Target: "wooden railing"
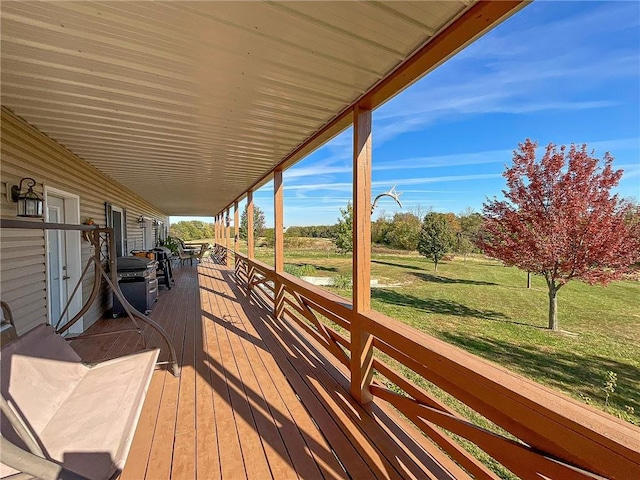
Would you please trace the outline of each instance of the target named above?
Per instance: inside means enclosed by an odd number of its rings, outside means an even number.
[[[238,284],[279,318],[294,324],[316,340],[339,362],[349,368],[351,347],[349,333],[354,323],[373,337],[373,347],[384,355],[374,355],[373,367],[377,375],[368,387],[376,402],[384,401],[397,409],[473,477],[483,479],[494,479],[498,477],[449,435],[454,434],[473,443],[507,469],[522,478],[582,479],[591,478],[639,479],[640,475],[640,430],[636,427],[425,334],[379,313],[355,314],[348,300],[309,284],[287,273],[277,273],[268,265],[235,253],[235,273]],[[479,426],[447,406],[432,394],[383,361],[386,356],[451,395],[507,433],[499,434]],[[380,381],[383,376],[388,382]]]
[[[215,244],[213,248],[212,257],[215,262],[222,265],[228,265],[227,261],[228,259],[227,248],[219,244]]]

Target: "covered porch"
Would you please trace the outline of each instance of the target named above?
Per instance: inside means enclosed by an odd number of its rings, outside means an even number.
[[[177,267],[175,287],[161,295],[150,316],[163,327],[176,351],[180,377],[161,367],[154,371],[122,479],[352,478],[499,478],[496,465],[520,478],[587,479],[601,478],[634,479],[640,478],[640,438],[637,427],[481,359],[372,310],[370,302],[372,111],[523,7],[527,1],[462,1],[454,2],[236,2],[92,3],[4,2],[3,19],[3,168],[15,179],[34,175],[37,191],[58,186],[78,199],[78,213],[110,225],[103,207],[119,198],[123,230],[127,231],[126,207],[135,231],[171,215],[216,215],[216,256],[198,265]],[[313,286],[284,271],[284,231],[283,171],[349,127],[353,132],[353,302]],[[55,323],[45,301],[55,295],[46,281],[45,234],[31,235],[11,233],[16,250],[25,246],[34,252],[28,263],[19,258],[10,269],[23,332],[45,322]],[[274,268],[254,259],[253,193],[273,180]],[[131,332],[75,340],[72,347],[87,362],[127,355],[143,347],[140,334]],[[490,423],[494,429],[481,427],[423,387],[427,382]],[[238,252],[239,202],[247,200],[247,257]],[[87,334],[121,330],[129,320],[104,318],[91,325]],[[161,361],[171,361],[158,330],[142,329],[148,345],[161,347]],[[462,438],[485,456],[482,462],[461,445]],[[15,217],[15,206],[6,199],[2,219]],[[96,308],[91,321],[104,313]],[[137,246],[130,240],[125,253]]]
[[[363,405],[350,396],[349,338],[327,325],[348,322],[337,305],[349,306],[344,299],[306,285],[286,273],[277,278],[271,267],[233,253],[218,244],[217,255],[196,265],[176,268],[176,286],[160,297],[150,316],[167,330],[177,353],[181,376],[177,378],[164,368],[154,373],[122,479],[350,478],[500,478],[457,443],[450,432],[470,440],[521,478],[598,478],[596,470],[611,478],[634,478],[637,440],[634,427],[420,333],[411,337],[401,324],[377,314],[374,346],[427,378],[512,434],[517,433],[522,442],[478,428],[391,367],[376,354],[371,363],[377,373],[369,387],[375,399]],[[129,354],[141,349],[138,333],[124,333],[73,341],[73,348],[88,362]],[[88,333],[114,331],[126,327],[129,320],[105,318],[94,325]],[[147,330],[148,345],[162,347],[162,340]],[[411,344],[412,355],[396,348],[398,342]],[[411,394],[414,399],[389,387],[394,384]],[[279,296],[282,301],[279,317],[273,314]],[[287,290],[274,296],[276,281]]]

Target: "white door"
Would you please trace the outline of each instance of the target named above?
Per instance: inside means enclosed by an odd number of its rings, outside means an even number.
[[[56,326],[80,277],[80,231],[47,230],[46,236],[47,252],[47,275],[49,323]],[[51,223],[72,224],[79,224],[79,199],[75,197],[63,197],[49,191],[46,196],[47,216],[47,221]],[[82,305],[81,288],[74,297],[60,323],[62,326],[78,312]],[[82,319],[70,329],[69,333],[81,333],[83,330]]]
[[[58,321],[66,303],[65,299],[68,299],[68,292],[66,278],[66,252],[63,231],[55,230],[47,230],[48,275],[49,309],[50,311],[49,322],[55,326]],[[49,196],[47,203],[47,217],[49,222],[54,223],[65,223],[64,214],[64,199]],[[67,319],[63,319],[61,323],[65,323]]]
[[[155,231],[152,220],[145,217],[144,222],[145,227],[143,230],[143,249],[149,251],[147,250],[151,250],[156,247],[155,240]]]

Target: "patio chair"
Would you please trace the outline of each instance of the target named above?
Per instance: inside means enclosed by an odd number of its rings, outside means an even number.
[[[202,244],[201,248],[197,255],[196,256],[197,260],[201,262],[204,258],[208,258],[211,255],[212,251],[212,247],[210,244],[206,243]]]
[[[190,261],[190,265],[193,265],[193,258],[197,258],[197,254],[193,251],[185,251],[183,247],[180,245],[178,245],[178,258],[180,262],[181,265],[185,265],[184,264],[185,259]]]

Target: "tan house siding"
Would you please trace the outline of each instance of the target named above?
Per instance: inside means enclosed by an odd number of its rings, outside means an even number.
[[[16,218],[16,205],[7,196],[7,192],[24,177],[33,177],[37,183],[35,190],[42,195],[46,186],[58,189],[80,197],[80,219],[91,217],[100,225],[106,225],[105,201],[127,210],[127,250],[142,247],[143,230],[138,227],[137,220],[140,216],[163,221],[166,226],[168,220],[164,214],[134,193],[113,180],[3,107],[1,114],[0,211],[2,218]],[[47,321],[45,242],[44,232],[39,230],[2,230],[0,240],[0,295],[12,308],[17,325],[18,333],[22,334],[38,324]],[[96,302],[84,317],[85,329],[102,316],[108,307],[108,295],[102,295],[102,301]],[[90,254],[89,243],[82,241],[82,266],[84,266]],[[83,298],[87,298],[92,286],[92,277],[83,282]]]

